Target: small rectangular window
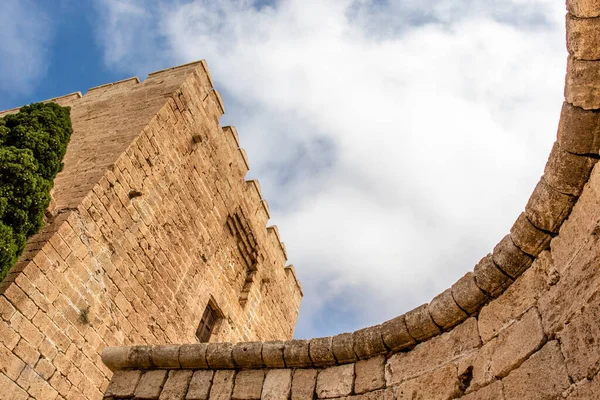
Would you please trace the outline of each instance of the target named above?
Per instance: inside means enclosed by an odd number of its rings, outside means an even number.
[[[196,332],[196,336],[200,342],[208,342],[214,330],[216,324],[219,318],[219,314],[212,302],[209,302],[204,312],[201,320]]]

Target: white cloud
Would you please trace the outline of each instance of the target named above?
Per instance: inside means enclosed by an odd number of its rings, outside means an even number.
[[[0,20],[0,77],[0,94],[6,97],[11,97],[23,94],[29,94],[34,88],[35,83],[46,74],[48,54],[47,47],[52,38],[52,27],[48,15],[33,2],[29,0],[4,0],[1,5]]]
[[[220,90],[225,94],[228,112],[223,121],[236,125],[249,155],[253,177],[258,177],[306,292],[297,332],[302,337],[333,333],[382,321],[427,301],[473,267],[512,226],[540,175],[554,138],[561,102],[566,57],[563,27],[564,7],[548,0],[476,1],[327,1],[289,0],[255,9],[249,1],[194,1],[168,6],[130,0],[129,5],[152,15],[155,25],[136,24],[135,35],[160,38],[159,49],[170,61],[185,62],[205,57]],[[113,9],[114,23],[104,37],[108,63],[119,68],[148,71],[149,52],[132,44],[132,28],[119,29],[136,16]]]

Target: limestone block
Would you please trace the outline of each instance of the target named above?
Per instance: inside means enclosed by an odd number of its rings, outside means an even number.
[[[483,342],[487,343],[503,329],[510,325],[523,315],[529,309],[534,306],[539,298],[546,293],[549,287],[548,278],[549,271],[552,267],[552,261],[549,250],[539,256],[534,262],[531,268],[528,270],[499,297],[482,308],[478,317],[479,331]]]
[[[153,371],[148,371],[143,374],[140,379],[137,387],[135,390],[135,397],[141,399],[157,399],[161,391],[167,377],[167,370],[151,370]]]
[[[457,368],[455,364],[450,364],[403,383],[397,389],[397,400],[431,400],[435,399],[444,400],[454,399],[462,393],[457,372]]]
[[[211,370],[198,370],[193,372],[193,375],[190,381],[186,398],[186,400],[208,400],[209,396],[209,392],[212,382],[214,372]]]
[[[457,305],[453,298],[451,289],[448,289],[433,298],[429,305],[429,311],[434,322],[439,326],[447,330],[452,327],[463,321],[467,318],[467,314]]]
[[[470,315],[472,315],[478,311],[484,305],[488,298],[482,290],[476,285],[475,278],[472,272],[468,272],[451,287],[452,296],[459,307]]]
[[[235,367],[233,360],[232,351],[233,347],[232,343],[226,342],[224,343],[209,343],[206,350],[206,359],[208,364],[210,368],[215,369],[226,369]]]
[[[141,371],[117,371],[113,376],[109,385],[106,391],[106,396],[125,397],[131,397],[133,396],[141,375]]]
[[[492,259],[492,255],[490,254],[482,258],[474,268],[474,276],[477,286],[484,292],[493,297],[496,297],[503,293],[506,288],[512,284],[513,280],[498,268],[494,263]]]
[[[315,395],[316,379],[318,371],[314,369],[296,369],[293,374],[291,393],[291,400],[313,400]]]
[[[179,362],[182,368],[208,368],[208,364],[206,360],[206,351],[209,343],[198,343],[196,344],[188,344],[180,346],[179,357]]]
[[[567,0],[567,10],[572,14],[578,17],[585,18],[589,18],[596,17],[600,16],[600,6],[596,0]]]
[[[600,393],[600,375],[596,375],[592,381],[586,381],[580,386],[567,396],[567,400],[587,400],[592,399]]]
[[[343,333],[334,336],[332,340],[332,346],[333,352],[337,361],[341,364],[352,362],[358,359],[354,351],[353,337],[352,333]]]
[[[309,355],[309,340],[292,340],[290,341],[286,341],[284,347],[284,355],[285,365],[288,367],[297,367],[312,366],[312,362]]]
[[[531,265],[533,260],[531,256],[520,250],[513,242],[510,235],[506,235],[494,248],[492,256],[492,259],[495,265],[505,273],[514,279],[521,275]]]
[[[210,392],[209,400],[230,400],[231,398],[234,383],[235,371],[229,370],[217,370],[214,375]]]
[[[473,378],[472,383],[476,388],[485,386],[496,379],[507,376],[509,372],[519,365],[542,346],[546,339],[542,328],[541,321],[536,309],[532,308],[519,320],[504,330],[495,338],[483,346],[478,353],[473,363]]]
[[[557,233],[562,223],[568,216],[577,199],[576,197],[560,193],[548,185],[542,178],[536,186],[525,208],[525,213],[530,222],[539,229],[554,233]]]
[[[268,371],[266,375],[263,387],[262,400],[275,400],[286,399],[290,396],[292,377],[292,369],[274,369]]]
[[[418,344],[415,348],[408,352],[395,354],[388,359],[385,370],[385,374],[387,386],[396,385],[419,376],[459,358],[468,356],[474,349],[479,347],[481,343],[477,327],[477,320],[474,318],[469,318],[452,330],[430,340],[426,342]]]
[[[186,396],[188,390],[188,386],[192,376],[193,371],[187,370],[170,370],[167,380],[160,395],[159,400],[184,400]]]
[[[354,364],[347,364],[344,365],[326,368],[320,372],[317,378],[316,393],[319,399],[335,398],[349,395],[352,393],[354,381]]]
[[[593,158],[585,156],[573,154],[566,151],[559,146],[556,141],[549,156],[544,172],[544,178],[546,183],[561,193],[575,196],[579,196],[583,187],[587,181],[590,173],[597,160]]]
[[[356,362],[355,367],[355,372],[356,376],[355,380],[354,391],[356,394],[360,394],[374,391],[385,387],[385,379],[384,368],[386,359],[383,355],[372,357],[372,358]]]
[[[440,328],[436,325],[432,319],[428,309],[428,304],[424,304],[410,311],[405,314],[405,320],[409,334],[417,341],[423,341],[432,337],[439,335],[441,332]]]
[[[262,358],[264,363],[266,367],[274,368],[278,368],[285,367],[284,358],[283,359],[284,342],[280,341],[272,341],[270,342],[264,342],[262,348]]]
[[[567,151],[576,154],[598,154],[600,147],[600,110],[585,110],[579,107],[573,106],[565,101],[562,107],[557,136],[561,147]]]
[[[332,348],[332,337],[330,336],[328,337],[315,338],[310,340],[309,349],[309,354],[312,361],[313,365],[318,366],[326,366],[335,365],[336,363]]]
[[[237,367],[252,368],[258,368],[263,367],[262,354],[262,342],[241,342],[234,345],[232,350],[232,354],[234,362]]]
[[[179,345],[160,345],[158,346],[152,346],[152,362],[155,367],[168,369],[171,368],[180,368],[179,357],[179,352],[180,348]]]
[[[2,373],[0,373],[0,387],[2,387],[2,394],[6,399],[17,400],[26,400],[30,397],[26,392],[15,383]]]
[[[600,109],[600,62],[596,61],[577,60],[571,56],[568,58],[567,73],[565,83],[565,96],[566,100],[573,105],[587,110]]]
[[[513,371],[503,380],[505,396],[505,400],[516,400],[527,399],[532,400],[543,399],[560,398],[563,391],[569,387],[570,383],[562,355],[557,341],[550,341],[541,350],[534,354],[517,369]]]
[[[383,341],[381,327],[380,325],[376,325],[353,332],[354,351],[360,359],[368,358],[375,355],[387,352],[386,348]]]
[[[152,346],[134,346],[129,348],[127,364],[129,368],[137,368],[146,369],[152,367]]]
[[[525,253],[535,257],[542,251],[548,248],[550,244],[551,235],[535,227],[526,217],[525,213],[521,213],[511,228],[510,232],[510,236],[513,242],[519,249]]]
[[[235,384],[232,399],[235,400],[259,400],[261,397],[262,389],[265,376],[265,372],[262,370],[245,370],[238,372],[235,378]]]
[[[575,17],[571,14],[567,14],[566,21],[567,43],[567,48],[570,54],[574,57],[581,60],[596,60],[600,59],[600,50],[597,45],[600,41],[600,19],[596,18],[579,18]]]
[[[504,400],[504,396],[503,387],[502,381],[497,381],[485,387],[461,397],[461,400]]]
[[[386,346],[393,351],[398,351],[409,348],[415,345],[416,341],[410,335],[406,326],[404,315],[401,315],[385,322],[381,326],[382,337]]]

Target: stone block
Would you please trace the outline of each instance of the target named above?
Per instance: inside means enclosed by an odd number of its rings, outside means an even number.
[[[570,153],[579,154],[596,155],[600,150],[600,110],[585,110],[579,107],[573,106],[565,101],[562,107],[557,136],[561,147]]]
[[[360,394],[374,391],[385,387],[385,375],[384,370],[386,358],[382,355],[359,361],[355,363],[355,379],[354,390],[355,394]]]
[[[135,397],[139,399],[157,399],[160,394],[164,384],[167,377],[167,370],[152,370],[143,373],[135,390]]]
[[[592,380],[585,381],[582,385],[578,387],[565,398],[568,400],[587,400],[592,399],[600,393],[600,375],[596,375],[596,377]]]
[[[600,6],[596,0],[567,0],[566,4],[568,12],[574,15],[581,18],[591,18],[600,16]]]
[[[285,367],[284,358],[283,359],[284,342],[278,341],[273,341],[269,342],[264,342],[262,348],[262,358],[265,366],[271,368],[280,368]]]
[[[447,330],[455,326],[461,322],[467,319],[467,315],[456,303],[452,295],[451,289],[448,289],[433,298],[429,305],[429,311],[435,324]]]
[[[336,364],[336,360],[333,354],[332,345],[332,337],[330,336],[328,337],[324,337],[311,339],[309,345],[309,354],[311,359],[314,366],[330,366]]]
[[[566,100],[573,105],[587,110],[600,109],[600,62],[592,61],[578,60],[569,55],[567,67],[567,73],[565,81],[565,96]]]
[[[544,172],[544,178],[546,183],[561,193],[575,196],[579,196],[583,188],[589,177],[591,171],[597,160],[594,158],[583,155],[579,155],[573,154],[561,148],[557,140],[554,145],[547,162]]]
[[[502,381],[497,381],[493,383],[474,392],[468,394],[462,397],[461,396],[461,400],[504,400],[504,396],[503,387]]]
[[[503,293],[506,288],[512,284],[513,280],[495,265],[492,259],[492,255],[490,254],[482,258],[474,268],[474,278],[477,285],[482,291],[492,297],[496,297]]]
[[[523,273],[533,263],[533,258],[519,249],[513,242],[510,235],[506,235],[494,248],[492,256],[492,260],[496,266],[513,279],[515,279]]]
[[[214,373],[211,389],[210,388],[210,393],[209,400],[230,400],[232,395],[234,384],[235,371],[229,370],[219,370]]]
[[[292,376],[292,369],[274,369],[268,371],[266,375],[263,387],[262,400],[273,400],[288,399],[291,390]]]
[[[401,315],[385,322],[381,326],[382,338],[387,348],[391,349],[393,351],[400,351],[414,346],[416,342],[408,332],[405,321],[404,315]],[[354,359],[350,361],[356,360]]]
[[[152,350],[151,346],[134,346],[129,348],[127,359],[127,364],[129,368],[147,369],[152,367]]]
[[[106,391],[106,396],[125,397],[132,397],[134,394],[141,375],[141,371],[117,371],[113,376],[109,385]]]
[[[600,59],[600,49],[596,46],[600,41],[600,19],[596,18],[579,18],[575,17],[571,14],[567,14],[566,21],[567,43],[567,48],[570,54],[574,57],[581,60],[596,60]]]
[[[544,347],[534,354],[517,369],[511,372],[507,377],[503,379],[504,391],[506,400],[519,400],[523,399],[534,400],[561,398],[562,392],[569,388],[570,384],[563,358],[557,341],[552,341],[547,343]]]
[[[212,382],[214,372],[211,370],[198,370],[194,371],[189,385],[186,400],[208,400],[209,396],[209,392]]]
[[[333,352],[339,364],[343,364],[355,361],[358,359],[354,351],[353,337],[352,333],[344,333],[333,336],[332,342],[332,346]]]
[[[309,355],[309,340],[291,340],[285,342],[284,349],[284,358],[286,367],[305,367],[307,366],[312,367],[312,362]]]
[[[160,395],[159,400],[184,400],[186,396],[188,389],[189,383],[192,377],[193,371],[187,370],[171,370],[169,372],[167,380]]]
[[[488,297],[477,285],[475,281],[475,278],[472,272],[468,272],[455,283],[451,288],[451,294],[456,303],[459,307],[470,315],[476,314],[487,301]]]
[[[478,317],[479,331],[483,342],[486,343],[498,334],[501,330],[510,325],[520,318],[524,313],[534,306],[539,298],[546,293],[549,287],[548,280],[548,274],[552,266],[552,261],[549,250],[539,256],[534,262],[531,268],[528,270],[499,297],[482,308]]]
[[[291,393],[291,400],[313,400],[315,395],[316,379],[318,371],[314,369],[296,369],[293,374]]]
[[[570,213],[573,206],[577,200],[576,197],[560,193],[548,185],[542,178],[536,186],[526,206],[525,211],[526,216],[533,225],[542,230],[554,233],[558,233],[560,226]]]
[[[5,375],[0,372],[0,387],[2,387],[2,396],[7,399],[14,400],[26,400],[30,397],[25,391],[14,382]]]
[[[417,341],[423,341],[440,334],[441,332],[440,328],[435,324],[429,312],[428,304],[424,304],[406,313],[405,314],[405,320],[409,334]]]
[[[264,366],[262,359],[262,342],[241,342],[234,345],[232,350],[232,354],[234,362],[237,367],[250,368],[260,368]]]
[[[317,397],[320,399],[334,398],[351,395],[354,383],[354,364],[347,364],[338,366],[326,368],[319,373],[317,378],[316,391]]]
[[[536,228],[526,217],[525,213],[521,213],[511,228],[510,232],[510,236],[513,242],[519,249],[525,253],[535,257],[541,252],[549,247],[552,236],[548,233]]]
[[[370,327],[358,330],[353,332],[354,352],[361,359],[363,359],[387,352],[386,348],[383,341],[381,327],[380,325],[376,325]]]
[[[245,370],[238,372],[235,378],[235,383],[232,398],[234,400],[260,400],[265,376],[265,372],[262,370]]]
[[[169,369],[176,369],[180,367],[179,359],[179,355],[180,345],[161,345],[157,346],[152,346],[152,362],[155,367]]]
[[[434,400],[432,399],[447,400],[457,398],[462,392],[460,387],[460,383],[457,372],[457,367],[453,364],[449,364],[433,371],[403,383],[397,387],[397,400]]]
[[[179,362],[182,368],[208,368],[208,364],[206,358],[206,351],[209,343],[198,343],[196,344],[189,344],[181,345],[179,352]]]
[[[209,343],[206,350],[206,360],[208,364],[211,369],[228,369],[236,367],[233,361],[232,350],[233,346],[232,343],[224,342],[226,343]]]
[[[415,348],[408,352],[395,354],[388,359],[385,370],[386,383],[388,387],[399,384],[403,382],[414,378],[445,365],[454,360],[462,358],[467,356],[480,346],[480,338],[477,327],[477,320],[474,318],[470,318],[452,330],[441,335],[426,342],[418,344]]]

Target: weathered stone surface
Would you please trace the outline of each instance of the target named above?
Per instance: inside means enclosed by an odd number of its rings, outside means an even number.
[[[262,400],[274,400],[287,399],[290,394],[292,379],[292,370],[288,369],[274,369],[267,372],[263,387]]]
[[[410,311],[405,314],[405,321],[409,333],[416,341],[423,341],[432,337],[439,335],[441,332],[440,328],[435,324],[429,312],[428,304],[424,304]]]
[[[536,309],[530,309],[522,318],[501,332],[498,337],[493,339],[482,347],[478,353],[473,363],[473,379],[472,383],[475,388],[482,387],[496,379],[507,376],[509,372],[519,365],[542,346],[546,340],[542,327],[540,318]]]
[[[152,346],[152,362],[155,367],[168,369],[171,368],[180,368],[179,359],[179,355],[180,345],[162,345],[160,346]]]
[[[560,193],[548,185],[542,178],[536,186],[525,208],[525,213],[530,222],[538,228],[550,232],[557,233],[562,223],[566,219],[577,199],[576,197]]]
[[[457,369],[455,364],[450,364],[406,382],[400,385],[397,390],[397,400],[447,400],[455,398],[461,394],[460,382],[458,378]]]
[[[437,296],[433,298],[429,305],[429,311],[434,322],[439,326],[447,330],[452,327],[463,321],[467,318],[467,314],[457,305],[453,298],[451,289],[448,289]]]
[[[123,397],[129,397],[133,396],[141,375],[141,371],[117,371],[114,375],[106,391],[106,395],[110,396]]]
[[[259,400],[261,397],[262,389],[265,376],[265,372],[262,370],[245,370],[237,373],[235,380],[235,384],[232,397],[233,400]]]
[[[477,328],[477,320],[474,318],[470,318],[452,330],[428,341],[417,345],[414,349],[409,352],[395,354],[387,360],[385,372],[387,386],[396,385],[405,381],[435,370],[452,361],[466,356],[479,346],[481,342]]]
[[[565,81],[565,97],[567,101],[573,105],[587,110],[600,109],[600,62],[592,61],[578,60],[570,56],[568,59],[566,80]]]
[[[576,58],[582,60],[596,60],[600,59],[600,51],[597,46],[600,41],[600,18],[581,18],[575,17],[571,14],[567,14],[566,21],[567,43],[567,48],[570,54]]]
[[[288,367],[299,367],[312,366],[312,362],[310,358],[309,351],[309,340],[292,340],[285,342],[284,348],[284,355],[285,365]]]
[[[600,6],[596,0],[566,0],[567,8],[570,13],[578,17],[585,18],[589,18],[596,17],[600,16]]]
[[[385,322],[381,325],[382,338],[386,346],[393,351],[397,351],[412,347],[417,343],[408,332],[405,321],[404,315],[402,315]]]
[[[160,395],[159,400],[181,400],[185,399],[188,389],[189,383],[192,377],[193,371],[185,370],[170,370],[167,380]]]
[[[561,147],[567,151],[577,154],[590,154],[588,155],[598,154],[600,147],[600,111],[596,110],[585,110],[579,107],[573,106],[564,101],[562,108],[557,135]]]
[[[504,400],[503,385],[501,381],[497,381],[493,383],[476,391],[462,397],[461,396],[461,400]]]
[[[600,375],[596,375],[593,380],[589,381],[585,381],[584,383],[567,396],[567,400],[587,400],[592,399],[600,393]]]
[[[484,343],[487,343],[503,329],[510,325],[523,315],[529,309],[534,306],[539,298],[546,293],[549,287],[548,279],[548,274],[552,267],[552,261],[549,250],[540,255],[529,269],[503,293],[503,295],[486,305],[480,312],[478,320],[479,326],[479,332]]]
[[[206,350],[209,343],[199,343],[197,344],[188,344],[180,346],[179,357],[179,362],[182,368],[208,368],[208,364],[206,360]]]
[[[214,371],[210,370],[198,370],[193,372],[193,375],[190,381],[187,395],[185,400],[208,400],[210,388],[211,388]]]
[[[207,346],[206,353],[206,359],[208,364],[210,368],[215,369],[221,369],[234,368],[235,366],[233,360],[232,351],[233,347],[232,343],[211,343]]]
[[[520,250],[513,242],[510,235],[506,235],[494,248],[492,256],[492,260],[496,266],[513,279],[515,279],[519,276],[531,265],[533,260],[531,256]]]
[[[333,352],[338,362],[342,364],[352,362],[358,359],[354,351],[354,346],[353,337],[352,333],[344,333],[333,336],[332,343]]]
[[[519,249],[528,254],[535,257],[541,252],[549,247],[552,236],[548,233],[536,228],[526,217],[525,213],[521,213],[511,228],[510,235],[513,242]]]
[[[318,371],[314,369],[296,369],[293,373],[291,396],[291,400],[313,400],[315,395],[316,379]]]
[[[570,383],[560,349],[556,341],[550,341],[540,350],[534,354],[517,369],[513,371],[503,380],[505,396],[506,400],[513,400],[531,399],[529,400],[560,398],[562,392],[570,386]]]
[[[156,399],[159,395],[167,378],[167,370],[151,370],[143,373],[135,390],[135,397],[141,399]]]
[[[328,337],[315,338],[310,340],[309,349],[309,354],[313,364],[316,366],[326,366],[335,365],[336,361],[333,354],[332,345],[332,337],[330,336]]]
[[[356,376],[354,386],[354,391],[356,394],[360,394],[377,390],[385,387],[385,375],[384,370],[386,358],[382,355],[365,360],[362,360],[355,363],[355,374]]]
[[[0,372],[0,387],[2,387],[2,395],[5,399],[10,400],[26,400],[30,397],[26,392],[4,374]]]
[[[263,366],[262,355],[262,342],[242,342],[234,345],[232,350],[232,354],[234,362],[237,367],[252,368],[259,368]]]
[[[262,348],[262,358],[264,363],[266,367],[274,368],[278,368],[285,367],[284,359],[283,357],[284,343],[281,341],[272,341],[270,342],[264,342]]]
[[[475,278],[472,272],[468,272],[455,283],[451,288],[452,296],[459,307],[470,315],[476,313],[484,305],[488,298],[482,290],[476,285]]]
[[[323,370],[318,374],[316,388],[316,393],[319,399],[335,398],[349,395],[352,393],[354,381],[354,364],[348,364],[339,366],[330,367]]]
[[[579,196],[583,188],[589,177],[591,170],[596,163],[596,159],[589,156],[572,154],[561,148],[557,140],[554,145],[547,162],[544,172],[544,178],[546,183],[561,193],[575,196]]]
[[[492,255],[490,254],[482,258],[474,268],[474,276],[477,286],[484,292],[493,297],[496,297],[505,291],[505,289],[512,284],[513,280],[499,269],[494,263],[492,259]]]
[[[235,371],[229,370],[217,370],[214,374],[211,387],[210,392],[209,400],[230,400],[233,390],[234,383]]]
[[[357,356],[361,359],[368,358],[375,355],[387,352],[386,348],[383,341],[381,327],[380,325],[376,325],[370,327],[358,330],[353,333],[354,351]]]

